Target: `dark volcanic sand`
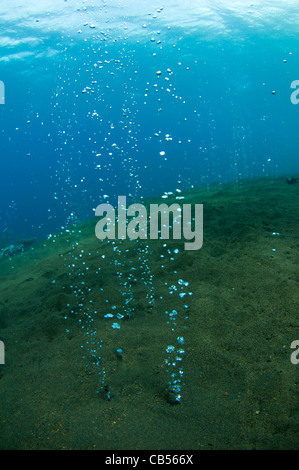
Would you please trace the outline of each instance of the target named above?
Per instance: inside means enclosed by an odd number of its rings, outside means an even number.
[[[138,248],[144,245],[131,241],[117,242],[122,255],[113,251],[111,243],[101,242],[94,235],[95,219],[76,228],[81,234],[61,235],[9,260],[0,259],[0,338],[6,346],[6,364],[0,366],[0,449],[152,449],[182,450],[209,449],[298,449],[298,367],[290,362],[292,341],[298,339],[298,275],[299,184],[287,185],[285,178],[253,180],[185,192],[185,203],[204,203],[204,247],[197,252],[183,251],[181,242],[167,241],[169,249],[180,248],[179,254],[162,258],[164,241],[149,241],[149,260],[156,300],[152,310],[148,307],[147,292],[139,265]],[[182,403],[172,405],[166,393],[167,377],[163,351],[168,345],[175,344],[176,336],[184,336],[183,379]],[[96,367],[79,345],[86,345],[88,325],[84,312],[98,310],[91,325],[97,329],[97,338],[103,340],[102,354],[112,397],[110,401],[96,394],[99,381]],[[120,296],[118,271],[122,271],[124,280],[130,267],[135,267],[138,282],[132,283],[134,315],[129,320],[103,319],[103,315],[110,312],[113,304],[120,313],[125,299]],[[190,283],[187,290],[194,294],[181,300],[177,292],[169,295],[169,287],[181,278]],[[177,330],[172,333],[164,311],[178,310]],[[72,263],[81,250],[85,250],[69,276],[66,264]],[[74,289],[83,281],[84,299],[75,296]],[[114,352],[120,346],[124,350],[122,360]],[[114,320],[121,325],[120,331],[110,328]],[[72,251],[70,242],[77,238],[79,245]],[[115,258],[124,264],[121,268],[112,264]]]

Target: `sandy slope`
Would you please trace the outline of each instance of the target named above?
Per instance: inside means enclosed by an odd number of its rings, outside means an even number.
[[[169,241],[166,248],[163,241],[140,243],[127,241],[114,245],[98,241],[94,236],[95,219],[75,229],[75,233],[61,235],[13,258],[0,261],[0,337],[6,346],[6,364],[0,366],[0,449],[41,449],[277,449],[298,448],[298,367],[290,362],[290,343],[298,337],[298,272],[299,184],[288,185],[283,177],[273,180],[261,179],[186,192],[184,202],[204,203],[204,247],[197,252],[184,252],[181,242]],[[167,390],[166,347],[175,343],[177,336],[184,336],[185,353],[181,362],[184,384],[181,404],[174,404]],[[85,346],[94,331],[96,340],[103,340],[99,353],[104,361],[96,367]],[[123,313],[129,287],[133,295],[130,317],[119,320],[103,318],[106,313]],[[96,393],[99,388],[99,372],[104,365],[106,373],[106,392]],[[171,331],[168,314],[174,309],[178,311],[175,331]],[[121,295],[119,282],[127,279],[130,272],[135,274],[130,285],[123,286],[126,295]],[[154,308],[150,309],[146,295],[155,294]],[[190,284],[183,290],[178,283],[179,278]],[[111,329],[112,321],[118,321],[121,330]],[[116,348],[123,348],[122,359],[116,354]],[[183,291],[188,294],[182,298],[178,297]],[[105,398],[109,389],[111,400]],[[175,247],[181,251],[173,255]],[[175,284],[179,290],[170,289]]]

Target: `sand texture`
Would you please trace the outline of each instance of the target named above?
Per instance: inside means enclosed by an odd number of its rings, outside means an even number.
[[[262,178],[183,192],[185,203],[204,203],[204,245],[198,252],[184,251],[181,240],[103,243],[94,236],[95,219],[77,226],[70,231],[30,247],[22,254],[0,259],[0,339],[5,343],[6,363],[0,366],[0,449],[166,449],[170,450],[203,449],[298,449],[298,366],[291,363],[291,342],[299,339],[298,326],[299,275],[298,271],[299,183],[288,184],[283,176],[276,179]],[[165,363],[167,346],[176,344],[177,337],[184,337],[182,360],[172,368],[177,373],[179,365],[183,369],[181,403],[175,403],[167,385],[170,375]],[[93,342],[97,348],[96,360],[88,349]],[[174,309],[177,313],[175,322],[168,316]],[[120,329],[111,328],[114,321],[120,325]],[[108,313],[115,314],[112,319],[103,317]],[[125,314],[120,320],[115,317],[116,313]],[[103,388],[100,381],[105,369]]]

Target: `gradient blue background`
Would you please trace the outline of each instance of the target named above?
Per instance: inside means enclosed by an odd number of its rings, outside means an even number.
[[[159,11],[147,2],[140,2],[134,15],[134,1],[129,2],[131,11],[117,6],[119,2],[55,2],[60,9],[50,9],[50,2],[11,2],[11,13],[7,5],[0,15],[0,78],[5,84],[6,105],[0,105],[0,240],[9,229],[12,239],[27,237],[43,238],[51,233],[58,232],[70,222],[93,218],[93,209],[104,201],[113,203],[118,195],[131,195],[136,198],[159,194],[179,188],[210,184],[214,182],[236,181],[255,176],[274,176],[299,173],[298,152],[299,107],[291,103],[291,82],[299,78],[299,40],[294,3],[274,2],[275,9],[267,2],[259,2],[247,8],[225,7],[221,1],[204,16],[202,11],[185,11],[175,2],[164,2],[163,10]],[[17,3],[28,6],[25,17],[22,8],[18,19]],[[172,140],[164,139],[168,133]]]

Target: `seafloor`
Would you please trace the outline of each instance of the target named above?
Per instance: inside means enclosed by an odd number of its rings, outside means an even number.
[[[149,449],[153,450],[238,449],[298,449],[298,366],[291,362],[291,343],[299,338],[298,327],[299,276],[298,272],[299,182],[288,184],[285,177],[255,179],[184,192],[184,203],[204,203],[204,245],[198,252],[184,251],[181,242],[165,241],[107,243],[98,241],[94,234],[95,220],[79,225],[70,231],[28,248],[24,253],[0,258],[0,339],[5,343],[6,363],[0,367],[0,449]],[[175,405],[166,389],[169,378],[165,363],[165,348],[183,334],[185,353],[181,362],[184,383],[181,402]],[[98,354],[101,358],[98,367],[86,348],[94,340],[103,342]],[[106,313],[124,313],[125,304],[131,315],[120,320],[103,318]],[[178,312],[175,331],[171,331],[168,314],[174,309]],[[104,366],[106,390],[98,394],[100,372]],[[190,283],[182,299],[178,279]],[[153,308],[149,308],[149,297],[153,292],[155,297]],[[111,329],[112,321],[117,321],[122,328]],[[126,303],[126,296],[131,296],[130,307]],[[118,347],[123,350],[121,356],[115,352]],[[174,255],[174,248],[181,250]]]

